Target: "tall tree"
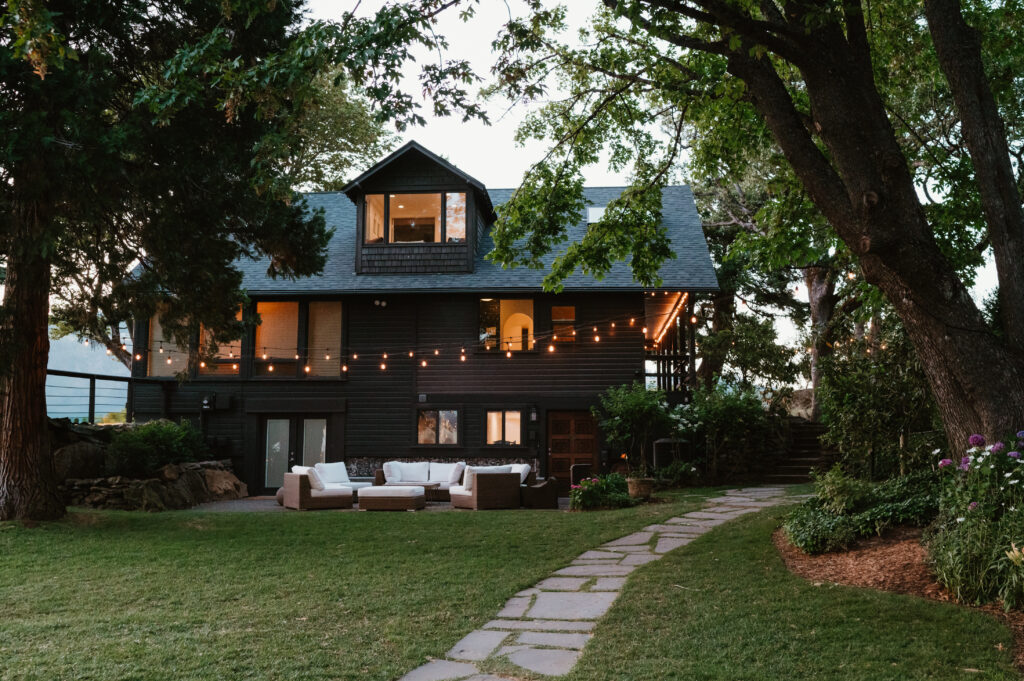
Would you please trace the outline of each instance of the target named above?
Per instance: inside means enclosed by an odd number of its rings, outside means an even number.
[[[923,17],[916,3],[900,0],[879,10],[852,0],[741,3],[737,0],[605,0],[580,48],[559,43],[556,33],[565,26],[563,10],[532,2],[529,16],[511,21],[497,41],[499,88],[513,98],[547,96],[549,72],[561,73],[557,86],[568,95],[548,105],[522,133],[553,140],[555,149],[529,172],[519,193],[501,210],[494,257],[503,263],[533,265],[563,238],[559,225],[584,205],[579,189],[583,169],[608,150],[613,167],[632,169],[633,185],[582,241],[566,247],[547,282],[552,286],[575,267],[601,274],[612,258],[631,257],[634,273],[643,283],[656,281],[656,266],[669,250],[656,221],[660,211],[658,188],[677,159],[689,123],[730,107],[749,120],[751,132],[766,131],[813,202],[854,258],[866,281],[880,289],[903,322],[931,384],[950,440],[962,443],[971,432],[994,434],[1024,422],[1024,223],[1021,219],[1021,178],[1010,161],[1021,153],[1019,73],[1024,57],[1015,47],[1024,35],[1024,16],[1015,5],[926,0]],[[984,218],[958,222],[956,210],[934,210],[919,198],[928,165],[951,169],[962,156],[944,157],[924,133],[934,129],[938,118],[956,124],[946,137],[963,136],[970,160],[942,176],[950,187],[977,197]],[[959,245],[977,228],[995,256],[999,276],[1002,337],[992,331],[969,294]],[[941,115],[926,124],[926,89],[935,89]]]
[[[417,101],[401,90],[395,76],[412,54],[411,45],[445,46],[433,32],[433,17],[452,3],[436,0],[387,4],[367,18],[346,14],[336,23],[302,24],[302,3],[295,0],[9,0],[0,19],[0,113],[0,255],[8,268],[0,317],[0,518],[50,519],[64,514],[47,443],[45,396],[49,293],[71,285],[83,271],[99,283],[96,299],[81,302],[98,314],[108,306],[148,317],[160,304],[165,328],[184,346],[202,323],[221,341],[241,334],[235,313],[243,298],[237,259],[269,256],[271,276],[299,277],[321,270],[329,235],[321,215],[309,212],[284,169],[296,138],[295,120],[316,100],[316,75],[341,65],[347,78],[363,85],[378,103],[378,114],[401,125],[423,121]],[[464,90],[471,77],[464,60],[425,65],[421,79],[438,113],[479,114]]]

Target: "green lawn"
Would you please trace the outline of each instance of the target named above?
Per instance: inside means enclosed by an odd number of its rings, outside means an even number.
[[[0,679],[52,681],[56,679],[209,680],[252,679],[393,679],[448,649],[465,634],[492,618],[508,597],[568,563],[583,550],[695,507],[700,500],[693,491],[664,503],[616,512],[574,513],[514,511],[397,513],[164,513],[74,512],[67,520],[28,530],[14,523],[0,523]]]
[[[820,680],[865,681],[925,679],[1021,679],[1011,665],[1012,640],[1008,629],[989,616],[957,606],[862,589],[812,584],[787,572],[769,538],[785,511],[773,509],[718,528],[665,558],[634,573],[616,605],[596,630],[594,639],[568,681],[713,680]]]

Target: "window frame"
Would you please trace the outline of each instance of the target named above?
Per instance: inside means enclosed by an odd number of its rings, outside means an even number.
[[[537,325],[537,313],[538,301],[534,296],[520,297],[504,297],[500,294],[490,295],[483,293],[477,293],[475,300],[477,316],[477,322],[478,338],[481,325],[481,303],[485,302],[485,297],[497,302],[499,309],[498,333],[495,348],[487,348],[485,339],[478,339],[475,345],[475,353],[485,355],[500,356],[504,357],[506,352],[511,352],[515,354],[539,354],[539,347]],[[501,314],[500,307],[502,301],[528,301],[532,304],[531,319],[533,324],[531,336],[534,346],[517,350],[500,347],[501,339],[500,327],[501,323],[500,318]]]
[[[439,246],[459,246],[468,244],[469,236],[470,208],[470,193],[468,188],[459,188],[455,189],[445,188],[425,190],[398,190],[366,191],[360,199],[361,209],[359,232],[359,241],[362,248],[378,248],[396,246],[434,247]],[[422,243],[416,242],[396,242],[391,239],[392,229],[390,222],[390,199],[392,195],[404,195],[410,195],[434,194],[440,196],[440,236],[439,241]],[[447,239],[447,197],[449,193],[453,194],[460,193],[466,195],[465,235],[461,241],[448,244]],[[383,195],[383,216],[384,228],[383,241],[371,243],[367,241],[366,221],[367,217],[367,197],[373,195]]]
[[[260,351],[255,342],[256,338],[257,326],[253,325],[248,334],[243,338],[242,353],[249,367],[247,378],[259,381],[274,381],[290,379],[308,381],[348,381],[348,374],[340,369],[348,356],[347,339],[347,326],[348,304],[343,297],[330,297],[290,296],[283,298],[271,297],[253,299],[250,306],[244,311],[249,314],[243,319],[250,319],[256,312],[258,302],[294,302],[298,304],[297,327],[297,353],[300,359],[268,356],[268,360],[262,360]],[[304,370],[310,359],[309,339],[310,305],[314,302],[325,302],[336,303],[341,306],[340,335],[337,346],[339,354],[338,358],[339,370],[337,375],[315,375]],[[271,375],[257,372],[258,364],[268,363],[280,362],[284,365],[295,366],[294,371],[276,372]],[[206,375],[203,379],[214,379],[219,377]],[[236,375],[229,378],[241,378]]]
[[[552,303],[549,308],[549,317],[551,336],[550,342],[557,345],[575,346],[576,342],[577,310],[577,305],[558,304]],[[553,311],[557,308],[572,308],[573,312],[573,320],[555,320]],[[572,333],[568,335],[558,335],[557,330],[557,326],[567,326],[572,329]]]
[[[514,407],[496,406],[494,407],[485,407],[483,414],[483,428],[484,440],[483,447],[490,449],[515,449],[524,448],[528,445],[524,444],[528,414],[528,410],[524,407]],[[506,414],[509,412],[518,412],[520,416],[520,443],[508,444],[505,437],[506,423]],[[502,414],[501,423],[502,433],[501,431],[502,443],[488,443],[488,414],[492,412],[498,412]]]
[[[413,427],[413,447],[418,448],[441,449],[455,449],[464,448],[464,433],[463,429],[464,411],[462,405],[444,404],[440,405],[430,404],[418,404],[414,410]],[[419,443],[419,414],[425,411],[433,411],[438,413],[437,422],[440,426],[440,411],[454,411],[456,415],[456,443],[440,443],[440,428],[435,429],[435,443]]]

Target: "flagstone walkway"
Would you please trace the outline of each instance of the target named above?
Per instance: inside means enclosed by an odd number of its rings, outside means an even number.
[[[681,547],[718,525],[743,515],[788,501],[783,488],[755,487],[728,491],[722,496],[709,499],[705,507],[615,540],[583,553],[568,566],[512,597],[490,622],[466,636],[447,653],[446,658],[433,660],[401,677],[400,681],[506,681],[500,677],[480,673],[476,662],[504,658],[521,668],[540,674],[559,676],[569,673],[575,665],[597,622],[612,606],[630,573],[638,567],[661,558],[668,552]]]

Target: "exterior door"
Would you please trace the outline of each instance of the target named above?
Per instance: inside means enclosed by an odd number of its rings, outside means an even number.
[[[597,452],[596,424],[592,415],[585,411],[568,411],[566,412],[548,412],[548,428],[549,474],[557,479],[559,496],[567,496],[570,488],[570,467],[576,464],[590,464],[596,472],[598,463]]]
[[[327,419],[323,417],[311,418],[289,417],[267,417],[264,423],[264,487],[268,490],[275,490],[283,485],[284,474],[294,465],[312,466],[325,460],[327,448]]]

